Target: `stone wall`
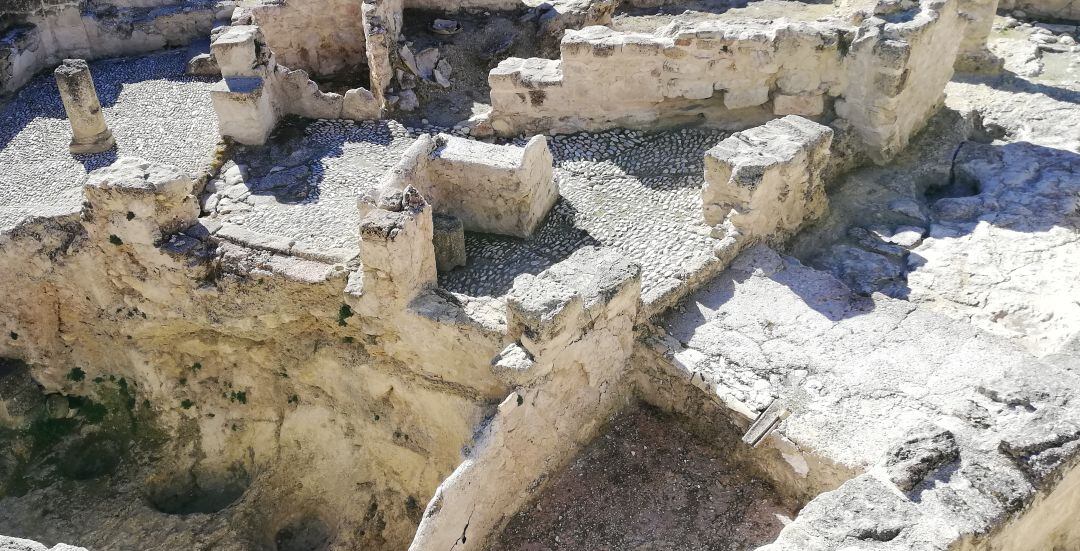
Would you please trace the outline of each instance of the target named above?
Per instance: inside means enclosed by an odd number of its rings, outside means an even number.
[[[27,2],[0,10],[0,94],[12,93],[17,90],[39,71],[68,58],[92,59],[135,54],[184,45],[195,39],[208,35],[216,19],[229,15],[232,2],[227,0],[185,0],[179,1],[149,0],[96,2],[91,7],[85,0],[51,1],[45,2]]]
[[[558,198],[558,189],[553,178],[552,155],[543,136],[536,136],[523,147],[497,145],[440,134],[436,138],[424,135],[410,148],[379,189],[374,191],[378,196],[360,198],[359,207],[364,213],[398,196],[410,187],[418,191],[439,213],[451,215],[461,220],[466,230],[528,238],[542,221]]]
[[[121,381],[135,409],[153,418],[163,437],[160,459],[136,472],[135,492],[183,492],[192,479],[210,493],[224,480],[241,485],[244,498],[220,514],[230,517],[229,539],[272,546],[276,532],[312,518],[331,528],[330,535],[342,548],[406,548],[422,508],[446,474],[454,470],[482,418],[510,389],[492,373],[489,362],[505,344],[501,317],[477,318],[465,312],[463,305],[434,292],[434,271],[424,277],[416,258],[388,254],[389,270],[408,269],[416,285],[394,278],[392,294],[374,280],[377,242],[364,233],[365,271],[246,249],[212,239],[199,220],[194,180],[173,168],[122,158],[116,165],[91,175],[83,209],[60,217],[30,220],[0,237],[0,263],[14,276],[0,281],[0,291],[13,298],[0,304],[0,357],[24,360],[46,393],[98,400]],[[126,516],[141,518],[130,541],[167,541],[178,534],[158,532],[165,511],[134,494]]]
[[[301,69],[314,76],[339,76],[347,72],[359,70],[362,65],[366,65],[366,36],[362,15],[363,0],[280,1],[276,0],[259,0],[243,3],[233,16],[233,25],[256,25],[261,28],[268,44],[282,65],[295,69]]]
[[[760,126],[734,134],[705,154],[705,185],[701,192],[705,222],[720,229],[725,238],[781,241],[795,234],[800,228],[824,215],[829,207],[822,175],[828,162],[833,132],[827,127],[798,116],[789,115]]]
[[[362,120],[378,119],[389,107],[386,99],[393,83],[398,41],[403,23],[403,0],[377,0],[369,2],[350,0],[333,0],[329,3],[313,2],[289,3],[262,1],[247,4],[235,12],[231,25],[214,32],[213,55],[224,78],[213,92],[223,134],[246,144],[262,144],[281,116],[292,114],[310,118]],[[354,86],[343,93],[323,92],[311,75],[336,77]],[[366,88],[358,84],[364,79],[356,71],[366,71],[369,83]],[[270,25],[266,30],[259,25],[264,22]]]
[[[516,280],[507,303],[508,333],[514,342],[493,360],[494,370],[514,386],[459,467],[441,484],[427,507],[410,550],[449,549],[482,549],[518,509],[539,494],[545,480],[570,461],[578,450],[597,436],[608,418],[627,402],[628,388],[622,384],[632,349],[634,320],[640,293],[640,269],[613,251],[585,248],[537,276],[523,275]]]
[[[833,18],[809,22],[749,20],[710,20],[687,25],[674,23],[651,34],[620,32],[599,26],[565,33],[560,60],[510,58],[489,74],[493,109],[489,121],[493,130],[502,135],[550,130],[561,132],[694,121],[703,117],[717,125],[742,129],[777,116],[796,114],[828,122],[834,115],[848,121],[870,156],[880,161],[898,152],[942,102],[944,86],[952,76],[952,63],[942,63],[941,59],[954,59],[964,30],[958,21],[956,0],[925,0],[916,7],[868,16],[858,25]]]

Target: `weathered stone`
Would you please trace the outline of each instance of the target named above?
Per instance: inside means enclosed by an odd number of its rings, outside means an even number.
[[[54,73],[64,107],[71,125],[73,135],[70,146],[71,152],[75,154],[88,154],[99,153],[113,148],[115,143],[112,133],[107,126],[99,99],[87,63],[80,59],[67,59],[56,69]]]
[[[832,139],[832,129],[800,117],[788,116],[749,130],[734,134],[706,153],[705,160],[705,186],[702,191],[703,211],[706,224],[717,225],[728,221],[739,233],[748,237],[767,238],[790,234],[824,214],[827,204],[822,179]]]
[[[945,430],[937,430],[911,436],[890,450],[887,454],[884,466],[892,482],[905,492],[912,490],[934,472],[946,465],[959,460],[959,449],[952,433]]]
[[[435,214],[433,218],[433,242],[435,253],[436,267],[439,272],[446,272],[466,264],[466,257],[464,227],[458,218],[442,214]]]

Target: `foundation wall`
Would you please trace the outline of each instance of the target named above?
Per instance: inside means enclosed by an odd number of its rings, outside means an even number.
[[[858,27],[835,19],[811,22],[743,20],[735,21],[706,21],[684,27],[673,24],[649,34],[619,32],[603,27],[590,27],[564,34],[560,60],[508,58],[489,75],[493,108],[489,121],[494,131],[502,135],[544,131],[569,132],[624,126],[646,126],[701,117],[730,128],[746,128],[777,116],[795,114],[827,121],[834,114],[847,120],[865,143],[866,152],[879,161],[901,149],[941,102],[945,85],[952,75],[952,64],[940,60],[955,58],[962,35],[955,0],[925,0],[916,8],[869,18]]]
[[[522,237],[529,237],[558,199],[558,188],[553,179],[552,155],[543,136],[536,136],[523,147],[496,145],[441,134],[435,138],[421,137],[405,154],[376,192],[379,196],[361,197],[358,202],[359,208],[365,213],[400,195],[405,189],[414,188],[438,213],[451,215],[461,220],[466,230]]]
[[[451,549],[484,549],[490,537],[498,533],[513,514],[541,492],[547,479],[570,461],[575,453],[599,434],[608,418],[627,402],[628,392],[619,382],[628,365],[633,341],[633,323],[640,294],[640,270],[612,251],[586,248],[537,276],[520,276],[508,299],[508,333],[515,342],[493,361],[494,368],[515,385],[515,392],[509,394],[483,429],[462,464],[441,485],[427,507],[410,550]]]
[[[379,98],[363,87],[352,89],[343,94],[322,92],[306,71],[290,69],[277,64],[275,53],[267,46],[264,34],[257,25],[233,25],[217,33],[211,48],[223,78],[211,91],[221,133],[244,144],[255,145],[264,143],[281,117],[291,114],[309,118],[364,120],[379,118],[382,111]]]
[[[147,488],[179,488],[192,476],[205,483],[245,473],[243,498],[224,512],[236,538],[272,547],[274,535],[284,527],[314,519],[328,527],[330,542],[344,549],[404,549],[411,540],[422,509],[440,482],[457,466],[480,421],[510,389],[492,373],[489,361],[503,346],[505,328],[497,318],[482,324],[433,290],[434,271],[411,286],[394,279],[396,294],[387,293],[365,272],[218,243],[199,224],[194,182],[176,169],[123,158],[116,165],[91,175],[85,208],[66,216],[28,221],[0,237],[0,263],[13,277],[0,281],[0,291],[14,299],[0,303],[0,357],[24,360],[46,392],[102,400],[102,394],[122,384],[136,409],[153,418],[165,440]],[[390,253],[386,270],[419,273],[412,258]],[[145,516],[144,526],[159,526],[162,516],[141,502],[127,513]],[[374,310],[363,312],[365,291]],[[408,245],[407,234],[397,244]]]

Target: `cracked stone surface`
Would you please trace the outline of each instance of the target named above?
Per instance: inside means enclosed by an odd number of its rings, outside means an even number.
[[[210,80],[184,76],[189,50],[179,49],[145,56],[93,62],[90,66],[107,122],[117,142],[117,148],[100,154],[72,156],[67,150],[71,132],[52,74],[39,75],[5,105],[0,106],[0,173],[0,228],[11,227],[26,217],[71,212],[81,205],[81,183],[89,171],[111,164],[120,156],[138,156],[148,160],[172,164],[186,171],[197,172],[208,162],[218,138],[216,119],[209,96]]]
[[[1079,382],[1071,372],[1040,361],[1015,344],[938,313],[887,297],[861,298],[835,278],[759,245],[741,256],[725,274],[691,296],[660,323],[671,338],[675,362],[706,380],[714,393],[732,395],[758,410],[777,397],[793,412],[776,429],[805,452],[866,472],[838,489],[846,511],[858,510],[857,504],[872,494],[867,485],[881,486],[874,469],[888,465],[896,473],[897,457],[911,464],[903,478],[909,498],[891,493],[863,515],[866,530],[854,539],[888,541],[898,549],[938,549],[948,545],[957,532],[980,531],[1033,494],[1056,465],[1080,443],[1080,431],[1054,427],[1079,414],[1074,398]],[[812,502],[769,550],[841,548],[853,525],[839,523],[843,533],[831,533],[827,498]],[[913,435],[924,433],[928,425],[949,431],[956,445],[921,444]],[[1025,450],[1019,453],[1007,452],[1013,444]],[[895,452],[897,445],[912,450]],[[1002,495],[1002,487],[1015,494]]]
[[[959,75],[947,88],[947,107],[896,162],[889,166],[864,168],[847,175],[829,192],[832,209],[827,220],[797,238],[793,250],[797,257],[837,277],[865,296],[875,292],[914,301],[1020,342],[1039,357],[1073,350],[1080,341],[1080,291],[1072,281],[1056,274],[1076,273],[1080,221],[1080,81],[1043,73],[1042,62],[1055,51],[1039,49],[1028,40],[1040,28],[1030,25],[1001,28],[1009,23],[998,18],[998,29],[991,43],[992,51],[1013,53],[1005,58],[1006,72],[999,76]],[[1030,59],[1018,61],[1016,41],[1030,45]],[[1024,63],[1038,62],[1022,77]]]
[[[674,131],[651,133],[625,130],[551,137],[550,144],[556,163],[555,175],[562,197],[532,237],[526,240],[470,233],[465,236],[468,266],[440,276],[440,284],[447,289],[464,294],[502,296],[518,274],[539,272],[585,245],[611,246],[642,267],[643,298],[647,303],[716,263],[712,249],[715,243],[702,219],[700,197],[703,180],[703,153],[725,137],[723,132],[705,129],[687,129]]]

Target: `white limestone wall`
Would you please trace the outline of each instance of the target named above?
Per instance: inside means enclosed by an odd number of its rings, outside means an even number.
[[[747,20],[709,20],[685,26],[675,23],[650,34],[620,32],[599,26],[565,33],[560,60],[510,58],[489,74],[493,110],[488,120],[493,131],[501,135],[547,131],[570,132],[624,126],[648,126],[682,117],[701,116],[728,127],[745,128],[773,117],[794,114],[825,120],[837,116],[849,122],[870,156],[879,161],[899,151],[941,103],[965,29],[958,19],[956,0],[924,0],[916,8],[869,17],[859,25],[832,18],[810,22]]]
[[[362,19],[363,0],[333,0],[280,2],[270,0],[246,1],[233,15],[233,25],[256,25],[262,28],[267,43],[274,52],[281,64],[294,69],[302,69],[315,76],[337,75],[366,63],[365,29]]]
[[[780,240],[789,237],[806,224],[821,217],[829,207],[822,176],[828,161],[833,132],[830,128],[798,116],[790,115],[757,127],[733,134],[705,154],[705,185],[701,192],[705,222],[713,226],[722,225],[728,234],[737,234],[744,239]]]
[[[493,360],[494,372],[507,374],[514,387],[482,430],[458,467],[439,485],[424,514],[409,551],[425,551],[438,549],[481,550],[514,513],[544,490],[544,481],[570,461],[575,453],[597,436],[609,417],[627,403],[629,387],[623,383],[633,350],[633,327],[640,298],[640,269],[612,250],[585,248],[538,275],[519,275],[509,296],[507,306],[508,336],[514,342]]]

